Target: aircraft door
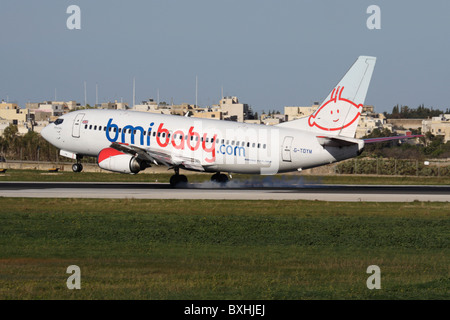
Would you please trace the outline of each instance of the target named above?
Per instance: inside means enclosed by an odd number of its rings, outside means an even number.
[[[84,113],[79,113],[74,120],[72,131],[72,136],[75,138],[79,138],[80,136],[80,132],[82,121],[85,115]]]
[[[286,136],[284,139],[282,147],[282,160],[286,162],[290,162],[292,161],[291,156],[291,148],[293,140],[293,137],[289,136]]]

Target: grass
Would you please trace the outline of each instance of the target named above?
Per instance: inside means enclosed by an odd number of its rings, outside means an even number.
[[[295,174],[283,174],[272,176],[244,175],[243,174],[232,174],[234,180],[253,181],[257,182],[272,179],[295,183],[299,182],[306,183],[341,184],[384,185],[388,184],[393,185],[450,185],[450,177],[394,176],[354,175],[337,175],[319,176]],[[153,182],[168,183],[170,178],[174,174],[171,170],[166,173],[159,173],[155,174],[147,173],[141,173],[134,175],[114,173],[94,172],[83,172],[79,173],[67,172],[49,173],[48,171],[30,170],[15,170],[11,169],[5,174],[0,174],[0,181],[27,181],[60,182],[68,181],[75,182]],[[198,182],[209,181],[212,174],[206,173],[196,173],[188,172],[188,178],[190,182]]]
[[[449,299],[449,224],[450,203],[333,203],[314,201],[243,201],[167,200],[35,199],[20,199],[0,198],[0,299]],[[68,290],[66,268],[73,263],[81,268],[82,290]],[[368,265],[378,265],[381,270],[381,290],[370,290],[366,286]]]

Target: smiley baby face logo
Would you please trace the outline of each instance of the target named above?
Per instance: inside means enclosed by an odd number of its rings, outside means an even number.
[[[309,117],[308,121],[309,127],[316,127],[322,130],[329,131],[334,131],[343,129],[353,124],[360,116],[363,104],[358,105],[348,99],[342,98],[342,93],[345,87],[337,87],[332,91],[330,99],[323,104],[314,114]]]

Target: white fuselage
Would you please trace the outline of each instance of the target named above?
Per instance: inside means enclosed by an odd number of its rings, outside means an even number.
[[[55,122],[43,129],[42,134],[45,139],[63,151],[81,156],[97,156],[101,150],[109,147],[114,142],[128,145],[155,152],[161,151],[174,157],[193,158],[201,164],[206,172],[226,172],[258,174],[273,174],[315,167],[356,156],[359,150],[357,146],[339,147],[324,147],[319,143],[315,133],[304,130],[281,127],[241,123],[179,116],[155,114],[144,112],[112,110],[93,110],[75,111],[62,116]]]

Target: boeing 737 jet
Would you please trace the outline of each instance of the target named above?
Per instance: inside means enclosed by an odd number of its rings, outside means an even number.
[[[228,176],[224,173],[274,174],[307,169],[340,161],[357,156],[361,153],[366,143],[376,142],[377,139],[356,139],[355,134],[376,61],[376,57],[360,56],[315,112],[310,116],[272,126],[140,112],[129,110],[104,110],[100,109],[80,110],[63,115],[43,129],[41,133],[44,138],[59,149],[61,155],[76,160],[72,170],[79,173],[82,169],[81,159],[86,156],[96,157],[100,168],[115,172],[135,174],[153,165],[163,165],[175,171],[169,182],[173,186],[187,183],[187,177],[179,173],[179,169],[213,173],[211,180],[221,183],[228,182]],[[390,137],[394,139],[410,138],[415,136]]]

